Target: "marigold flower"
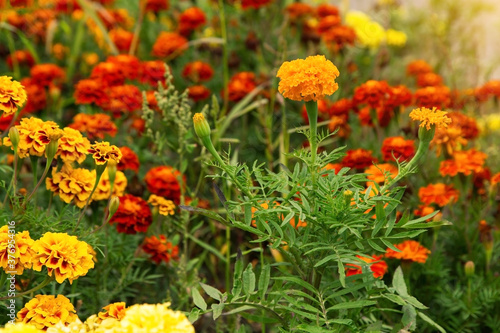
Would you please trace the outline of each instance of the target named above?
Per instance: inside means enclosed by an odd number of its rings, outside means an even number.
[[[137,173],[139,169],[139,160],[137,154],[129,148],[125,146],[124,147],[120,147],[120,150],[122,154],[122,157],[120,161],[117,165],[118,170],[125,170],[129,169],[134,171]]]
[[[27,102],[22,111],[24,113],[33,113],[45,109],[47,104],[47,94],[46,89],[42,86],[36,83],[37,82],[30,78],[21,79],[21,83],[25,88],[27,96]]]
[[[125,54],[120,54],[115,56],[109,56],[106,61],[112,63],[119,65],[123,73],[127,79],[134,80],[138,78],[139,74],[139,69],[141,65],[140,60],[136,56]]]
[[[19,311],[17,315],[17,320],[22,323],[32,325],[39,329],[44,330],[55,325],[61,321],[65,326],[73,322],[78,319],[78,317],[74,308],[69,299],[62,295],[52,296],[54,295],[37,295],[27,303],[24,308]]]
[[[248,72],[241,72],[232,76],[228,83],[228,97],[230,101],[234,101],[236,102],[242,99],[256,88],[257,84],[255,78],[255,74]],[[220,93],[223,94],[223,92]]]
[[[373,49],[377,48],[381,43],[385,41],[386,37],[386,33],[383,27],[377,22],[373,21],[370,17],[363,13],[358,11],[349,11],[346,16],[346,24],[354,29],[356,33],[358,42],[362,45]]]
[[[210,65],[210,64],[200,61],[195,61],[186,64],[182,72],[182,76],[191,80],[194,82],[208,81],[213,77],[214,71]]]
[[[333,28],[337,27],[341,25],[341,18],[337,15],[328,15],[330,16],[322,17],[319,21],[317,27],[317,29],[318,33],[322,34]]]
[[[164,62],[160,60],[154,61],[146,61],[141,63],[140,71],[140,82],[149,84],[154,87],[158,86],[158,82],[165,82],[165,78],[166,66]]]
[[[96,176],[95,171],[92,172],[83,168],[73,169],[70,164],[65,164],[59,172],[53,167],[52,174],[52,178],[48,177],[46,179],[46,185],[47,189],[53,192],[56,196],[58,195],[64,202],[68,203],[72,202],[80,208],[83,208],[91,192],[96,180]]]
[[[346,45],[353,45],[356,39],[356,33],[354,29],[350,27],[346,26],[335,26],[325,31],[321,36],[324,41],[328,46],[333,46],[335,53],[341,49]]]
[[[418,193],[420,201],[425,204],[429,205],[434,203],[441,207],[445,206],[451,203],[458,201],[459,191],[455,189],[452,185],[446,185],[442,183],[438,183],[434,184],[429,184],[428,186],[420,188]]]
[[[387,45],[393,46],[402,47],[406,44],[407,40],[407,36],[405,32],[392,29],[387,29],[386,32],[385,38]]]
[[[322,99],[326,96],[334,93],[338,89],[338,85],[334,80],[339,76],[339,72],[336,66],[322,55],[308,57],[304,60],[300,59],[283,63],[278,71],[277,76],[281,79],[278,88],[279,92],[285,97],[293,100],[316,101]]]
[[[163,10],[168,10],[169,6],[169,1],[167,0],[146,0],[146,11],[150,11],[156,13]]]
[[[410,62],[407,66],[407,70],[406,68],[407,75],[416,76],[423,74],[429,73],[433,71],[432,67],[425,61],[423,60],[417,60]]]
[[[339,163],[329,163],[322,169],[325,170],[333,170],[335,174],[336,175],[337,175],[339,171],[343,168],[343,165]]]
[[[116,86],[110,87],[108,93],[107,100],[99,105],[102,109],[113,113],[115,117],[119,117],[122,113],[127,112],[132,112],[141,109],[142,105],[142,95],[140,89],[133,85],[120,85]]]
[[[327,3],[322,3],[316,7],[316,15],[321,18],[324,17],[334,15],[334,16],[338,16],[340,13],[338,7],[335,6]]]
[[[170,32],[162,32],[158,37],[153,46],[152,53],[153,56],[164,58],[179,54],[183,52],[188,46],[188,40],[184,37],[176,33]]]
[[[391,164],[387,163],[378,164],[369,166],[364,172],[367,176],[367,179],[372,180],[366,183],[367,187],[371,186],[375,188],[374,183],[382,184],[388,180],[392,179],[398,175],[398,168]]]
[[[397,252],[389,248],[387,248],[385,256],[386,258],[390,258],[404,260],[422,263],[425,263],[431,251],[423,246],[419,242],[412,240],[407,240],[402,243],[393,245],[397,248],[402,252]]]
[[[434,207],[427,205],[419,205],[418,209],[414,210],[414,215],[417,216],[423,217],[433,213],[435,211]]]
[[[65,77],[65,71],[60,67],[54,64],[39,64],[32,67],[30,71],[30,76],[38,85],[46,87],[50,85],[50,84],[59,85],[64,81]]]
[[[304,3],[298,2],[294,2],[286,7],[286,11],[289,16],[291,21],[297,21],[298,19],[302,19],[307,16],[311,15],[314,13],[314,9],[310,6]]]
[[[416,104],[419,107],[434,108],[432,107],[440,108],[444,108],[448,107],[451,101],[451,96],[450,89],[445,86],[432,86],[421,88],[416,90],[414,95]]]
[[[203,85],[195,85],[187,88],[188,90],[188,97],[194,101],[194,102],[198,102],[206,99],[210,97],[211,92],[208,88]]]
[[[384,102],[384,105],[387,107],[392,108],[411,105],[412,99],[412,93],[407,87],[403,85],[391,87],[390,86],[387,98]]]
[[[171,242],[168,242],[165,235],[160,235],[159,238],[155,236],[146,237],[142,246],[142,249],[147,253],[151,255],[151,260],[158,264],[160,264],[162,260],[166,263],[169,263],[171,259],[177,260],[179,251],[178,246],[174,246]]]
[[[457,111],[448,112],[447,116],[452,119],[451,126],[460,128],[464,138],[470,140],[476,139],[479,135],[479,128],[475,119]]]
[[[491,177],[490,181],[492,186],[493,186],[500,183],[500,172],[498,173],[497,173]]]
[[[399,162],[410,160],[414,156],[415,152],[414,140],[406,140],[400,136],[390,137],[384,139],[381,149],[384,161],[394,161],[398,160]]]
[[[259,8],[267,5],[273,0],[243,0],[241,1],[242,9],[246,10],[250,8],[258,9]]]
[[[111,29],[109,32],[109,36],[112,41],[116,46],[119,51],[124,53],[129,51],[131,46],[134,35],[133,33],[122,28],[114,28],[116,29]]]
[[[431,147],[436,147],[436,155],[439,156],[444,148],[448,154],[451,155],[456,151],[461,149],[462,147],[466,145],[468,141],[463,137],[461,129],[454,126],[450,126],[446,128],[440,128],[436,129],[435,134],[431,142]]]
[[[345,167],[357,169],[363,169],[368,167],[377,162],[376,158],[372,156],[372,152],[369,150],[363,149],[359,148],[361,149],[349,150],[347,151],[344,157],[341,162],[342,166]]]
[[[81,163],[86,159],[87,154],[90,147],[90,143],[88,139],[82,136],[81,132],[71,128],[67,127],[63,129],[63,136],[59,139],[57,152],[55,157],[60,157],[64,163],[70,163],[74,162]]]
[[[89,252],[89,245],[85,242],[78,240],[76,236],[71,236],[65,233],[57,233],[47,232],[38,240],[34,244],[33,249],[36,253],[32,260],[33,264],[33,270],[40,272],[43,266],[47,267],[49,276],[54,277],[58,283],[62,283],[66,278],[71,283],[80,276],[86,275],[89,270],[94,267],[93,257]]]
[[[168,200],[162,197],[152,194],[149,198],[147,202],[151,204],[154,207],[158,207],[159,211],[160,214],[166,216],[175,214],[175,205],[172,200]]]
[[[449,160],[442,161],[439,170],[440,174],[443,176],[449,175],[450,176],[455,176],[459,173],[463,173],[465,176],[469,175],[473,172],[480,172],[483,170],[483,166],[488,155],[474,149],[471,149],[466,151],[457,151],[453,153],[453,159]]]
[[[174,203],[179,204],[180,200],[181,188],[178,180],[181,176],[184,180],[183,182],[185,183],[185,176],[180,175],[182,174],[170,166],[159,166],[149,170],[146,175],[144,180],[145,180],[148,190],[152,193],[166,198],[173,201]]]
[[[74,95],[76,104],[90,104],[94,103],[97,105],[102,105],[108,102],[107,92],[107,88],[106,84],[102,81],[98,79],[85,79],[79,81],[76,85]]]
[[[353,103],[358,104],[366,104],[373,108],[377,108],[378,106],[382,105],[385,100],[390,92],[390,88],[386,81],[369,80],[360,86],[355,89],[353,99]]]
[[[9,68],[13,70],[14,62],[18,64],[20,66],[24,66],[31,67],[35,64],[35,60],[31,54],[28,50],[17,50],[7,56],[6,62]]]
[[[97,201],[102,200],[108,200],[111,195],[111,184],[109,178],[108,170],[106,169],[103,173],[99,181],[99,183],[93,195],[92,199]],[[113,188],[113,195],[118,197],[123,196],[128,183],[128,181],[124,173],[120,171],[116,171],[114,183]]]
[[[130,234],[135,234],[138,232],[146,232],[152,221],[152,216],[151,211],[147,203],[144,199],[128,194],[126,194],[120,198],[120,204],[118,209],[109,222],[111,224],[116,224],[118,232]]]
[[[116,125],[112,122],[110,116],[105,114],[99,114],[89,115],[80,113],[75,116],[73,120],[73,123],[68,126],[81,132],[86,133],[89,139],[103,139],[106,134],[113,137],[116,135],[117,129]]]
[[[431,125],[434,125],[436,128],[447,127],[450,122],[451,124],[451,119],[447,116],[447,112],[438,110],[434,107],[435,108],[429,109],[424,107],[422,108],[414,109],[410,114],[410,118],[416,121],[420,121],[420,127],[426,127],[427,131],[431,129]]]
[[[91,73],[90,78],[96,80],[100,80],[105,85],[110,86],[123,85],[125,82],[125,74],[121,66],[114,62],[102,62],[93,68]]]
[[[0,328],[0,333],[42,333],[45,331],[39,329],[34,326],[30,324],[26,324],[19,322],[18,322],[14,324],[7,323],[4,328]]]
[[[90,146],[92,147],[87,151],[92,154],[95,161],[97,165],[102,165],[110,161],[111,161],[117,164],[119,163],[122,156],[120,149],[116,145],[112,145],[108,142],[97,142]]]
[[[491,97],[495,96],[500,99],[500,80],[493,80],[487,82],[482,86],[476,89],[474,94],[477,100],[481,102],[486,100]]]
[[[133,305],[126,310],[126,315],[120,322],[119,327],[123,328],[126,332],[137,332],[141,331],[148,332],[165,332],[188,333],[194,333],[195,331],[192,325],[185,315],[181,312],[169,309],[170,304],[168,303],[154,305],[150,304],[137,304]]]
[[[355,256],[365,262],[370,264],[369,268],[372,272],[375,278],[382,278],[387,271],[388,270],[388,266],[386,262],[382,260],[383,256],[381,255],[374,255],[370,257],[366,257],[358,255]],[[350,276],[360,274],[362,274],[362,267],[358,265],[354,264],[347,264],[347,269],[346,276]]]
[[[103,307],[103,311],[102,311],[98,313],[98,317],[101,321],[106,319],[109,318],[113,318],[117,320],[121,320],[125,316],[126,310],[126,303],[124,302],[116,302]]]
[[[200,8],[196,7],[191,7],[182,12],[179,18],[179,30],[182,35],[186,36],[192,31],[197,29],[206,24],[207,20],[204,12]]]
[[[431,72],[420,74],[417,77],[417,86],[421,87],[436,86],[442,86],[443,82],[443,78],[439,75],[435,73]]]
[[[27,96],[25,88],[17,81],[13,81],[11,77],[5,76],[0,76],[0,110],[7,116],[16,112],[27,100]]]
[[[13,272],[17,275],[23,274],[24,270],[32,267],[32,258],[35,253],[33,249],[34,240],[32,240],[29,234],[29,231],[23,231],[15,234],[15,244],[9,243],[11,239],[8,226],[7,225],[0,227],[0,265],[4,270],[6,272]],[[9,259],[15,261],[15,264],[9,263]]]

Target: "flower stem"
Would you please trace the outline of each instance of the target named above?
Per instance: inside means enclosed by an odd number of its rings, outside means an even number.
[[[53,277],[49,276],[47,276],[47,278],[41,283],[35,287],[26,291],[20,293],[16,293],[13,297],[0,297],[0,301],[9,299],[16,298],[32,293],[41,289],[47,285],[52,281],[53,281]]]
[[[39,187],[42,183],[45,178],[46,177],[51,165],[53,159],[48,159],[43,173],[37,184],[35,186],[33,190],[26,200],[24,204],[25,207],[32,197],[36,192]]]
[[[316,101],[309,101],[305,103],[308,116],[310,127],[310,135],[309,135],[311,154],[310,171],[312,178],[312,193],[315,194],[317,185],[317,169],[316,165],[317,151],[318,142],[317,141],[317,125],[318,107]],[[313,204],[314,210],[316,209],[315,204]],[[313,203],[316,201],[314,199]]]

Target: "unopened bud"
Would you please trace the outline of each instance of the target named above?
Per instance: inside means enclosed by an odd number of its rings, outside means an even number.
[[[467,261],[464,266],[466,276],[470,278],[471,277],[474,275],[475,270],[475,266],[474,262],[470,261]]]
[[[110,184],[114,184],[116,176],[117,168],[117,164],[115,160],[110,159],[108,162],[107,167],[109,180]]]
[[[14,148],[14,151],[17,152],[17,150],[20,140],[19,132],[17,128],[14,126],[10,128],[9,133],[9,138]]]
[[[193,122],[195,131],[198,137],[201,138],[209,137],[211,131],[210,126],[202,113],[196,113],[193,117]]]
[[[351,201],[353,197],[353,192],[349,190],[345,190],[347,191],[344,191],[343,195],[345,204],[348,205],[352,204],[351,203]]]
[[[109,211],[108,220],[111,219],[118,209],[120,204],[120,201],[118,197],[117,196],[113,196],[110,201],[109,206]]]
[[[62,137],[64,133],[62,130],[58,129],[54,129],[51,133],[47,134],[50,141],[47,146],[46,149],[46,155],[48,162],[52,161],[56,154],[58,149],[58,140]]]
[[[429,130],[424,126],[419,127],[418,135],[419,139],[420,140],[425,143],[430,143],[434,137],[436,126],[432,124]]]

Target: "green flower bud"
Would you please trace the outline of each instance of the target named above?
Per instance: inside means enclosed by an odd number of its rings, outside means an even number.
[[[195,131],[198,137],[202,139],[206,137],[209,137],[211,131],[210,126],[202,113],[196,113],[193,117],[193,122]]]
[[[120,201],[118,197],[117,196],[113,196],[111,199],[109,204],[109,208],[108,221],[111,219],[118,209],[120,204]]]
[[[475,266],[474,262],[470,261],[467,261],[464,266],[466,276],[470,278],[471,277],[474,275],[475,270]]]
[[[8,134],[11,142],[14,148],[14,151],[17,152],[17,150],[20,140],[19,132],[17,128],[14,126],[12,127],[11,127]]]

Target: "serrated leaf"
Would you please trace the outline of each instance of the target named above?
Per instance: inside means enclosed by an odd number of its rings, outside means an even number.
[[[207,304],[204,299],[196,288],[192,288],[192,295],[194,304],[199,308],[204,311],[208,310],[207,309]]]
[[[243,272],[242,276],[243,282],[243,291],[245,295],[250,295],[254,292],[255,288],[256,281],[255,274],[253,271],[253,267],[251,263],[249,263],[247,267]]]
[[[221,301],[222,297],[222,293],[217,289],[211,286],[200,282],[200,285],[207,294],[208,295],[214,299],[220,301]]]

